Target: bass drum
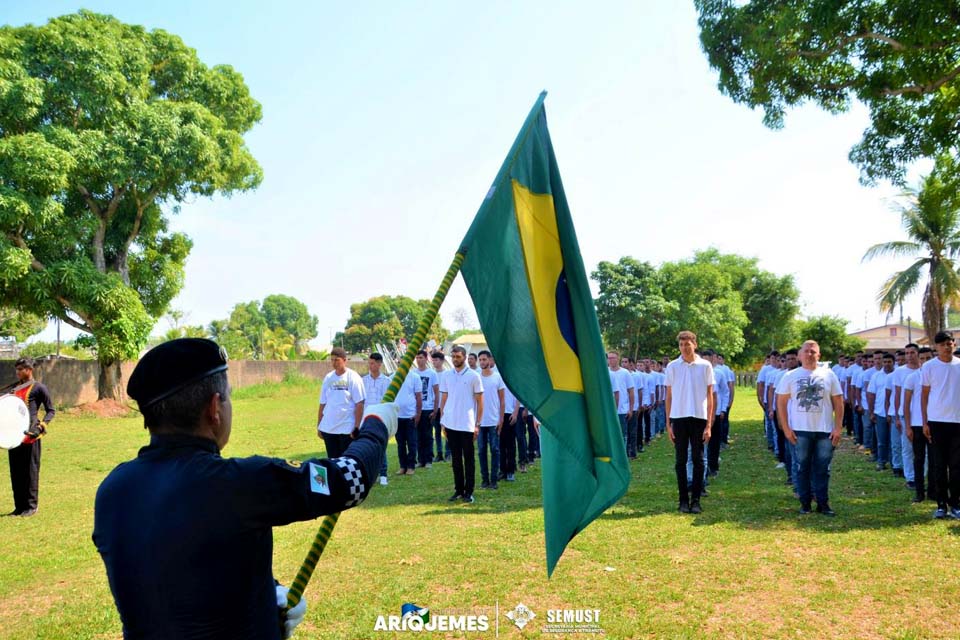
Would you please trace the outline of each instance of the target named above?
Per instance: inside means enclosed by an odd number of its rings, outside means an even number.
[[[10,394],[0,396],[0,448],[7,449],[12,449],[20,445],[24,438],[24,432],[29,428],[29,412],[24,402],[17,396]]]

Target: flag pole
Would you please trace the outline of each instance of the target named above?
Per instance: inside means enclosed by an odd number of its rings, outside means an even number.
[[[405,353],[381,402],[393,402],[404,381],[416,355],[425,341],[426,336],[435,319],[442,304],[461,266],[465,256],[465,249],[461,249],[456,254],[427,310],[422,319],[413,338],[409,342]],[[316,566],[332,534],[334,528],[341,514],[339,512],[324,517],[320,527],[313,541],[310,549],[290,587],[287,596],[287,608],[292,608],[299,603]]]

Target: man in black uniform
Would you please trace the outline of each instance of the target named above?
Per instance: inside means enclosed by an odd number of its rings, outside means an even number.
[[[22,399],[29,410],[29,425],[22,444],[8,451],[9,467],[15,507],[10,516],[31,517],[37,512],[38,506],[39,473],[41,457],[41,438],[46,432],[46,426],[55,416],[55,410],[47,387],[33,379],[34,360],[30,358],[19,358],[15,364],[18,383],[12,393]],[[45,413],[42,421],[38,416],[38,410],[42,405]]]
[[[151,436],[150,444],[140,450],[138,457],[115,468],[99,487],[96,498],[93,540],[103,560],[126,638],[193,638],[256,639],[288,637],[305,612],[305,604],[290,611],[283,630],[278,622],[278,607],[285,603],[286,589],[277,585],[272,574],[272,527],[336,512],[358,505],[375,483],[388,438],[396,429],[396,409],[393,403],[369,406],[360,430],[341,458],[291,462],[263,457],[221,458],[220,452],[230,437],[232,414],[225,352],[214,342],[202,339],[182,339],[160,344],[145,355],[132,374],[127,387],[128,394],[137,401]]]

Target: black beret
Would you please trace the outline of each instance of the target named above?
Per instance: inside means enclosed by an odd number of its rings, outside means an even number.
[[[168,397],[190,385],[216,373],[228,370],[227,355],[224,349],[211,340],[198,338],[183,338],[165,342],[148,351],[138,363],[130,377],[127,387],[127,394],[136,400],[141,409]]]

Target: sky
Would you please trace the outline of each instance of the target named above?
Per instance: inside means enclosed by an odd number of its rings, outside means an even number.
[[[228,317],[233,305],[278,293],[296,296],[318,317],[318,347],[346,325],[350,304],[383,294],[431,298],[539,91],[548,90],[545,111],[586,268],[627,255],[656,264],[686,258],[706,247],[757,258],[762,269],[795,276],[804,315],[835,314],[848,319],[852,331],[885,323],[874,299],[887,275],[909,264],[905,261],[860,262],[868,246],[902,238],[899,216],[892,208],[899,190],[888,184],[864,188],[847,156],[869,122],[862,105],[836,117],[809,105],[789,112],[783,130],[765,129],[761,114],[722,96],[700,46],[693,2],[450,2],[147,1],[0,0],[0,23],[33,24],[84,8],[179,35],[207,65],[229,64],[240,72],[263,109],[263,119],[245,138],[265,177],[257,191],[186,202],[170,226],[194,239],[184,287],[171,306],[184,312],[187,325]],[[457,329],[453,311],[473,306],[459,277],[441,310],[447,328]],[[904,304],[904,316],[920,317],[919,294]],[[170,325],[161,319],[154,332],[163,333]]]

